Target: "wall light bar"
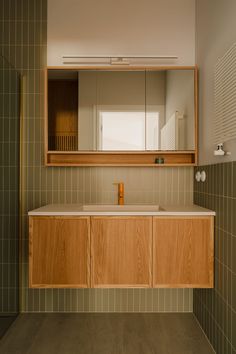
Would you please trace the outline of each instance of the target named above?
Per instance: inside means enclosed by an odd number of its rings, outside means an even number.
[[[89,65],[95,64],[104,65],[136,65],[141,63],[143,64],[144,63],[155,64],[155,61],[168,60],[177,60],[178,56],[167,55],[163,56],[132,56],[128,55],[120,56],[91,56],[71,55],[62,55],[63,63],[64,64],[74,65],[72,64]]]

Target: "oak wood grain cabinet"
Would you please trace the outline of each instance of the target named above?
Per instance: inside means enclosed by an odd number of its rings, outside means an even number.
[[[152,264],[152,217],[131,217],[91,217],[91,286],[104,288],[109,287],[113,288],[126,287],[152,287],[152,274],[151,270]]]
[[[30,287],[69,288],[85,288],[90,287],[90,217],[57,217],[49,216],[35,217],[31,216],[29,220],[30,229],[29,236],[30,240],[29,261],[29,282]]]
[[[196,217],[171,217],[153,217],[153,286],[166,288],[170,287],[191,288],[209,288],[213,287],[213,251],[214,247],[213,232],[213,222],[214,218],[210,216],[206,217],[202,216]]]

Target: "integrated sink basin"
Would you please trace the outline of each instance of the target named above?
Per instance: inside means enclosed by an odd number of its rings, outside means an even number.
[[[79,204],[49,204],[28,212],[29,216],[81,216],[85,215],[89,216],[100,215],[156,215],[175,216],[177,215],[188,216],[199,216],[203,215],[214,216],[215,212],[203,208],[196,205],[184,206],[167,206],[163,207],[159,205],[149,204],[127,204],[123,205],[107,204],[87,204],[83,205]]]
[[[102,205],[93,204],[95,205],[90,204],[86,205],[82,206],[83,211],[92,212],[157,212],[163,210],[161,211],[165,210],[158,205],[143,205],[139,204],[131,205],[133,204],[117,205]]]

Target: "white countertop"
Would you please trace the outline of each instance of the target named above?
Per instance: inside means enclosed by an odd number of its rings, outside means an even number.
[[[102,215],[106,216],[125,215],[130,215],[137,216],[135,215],[156,216],[173,216],[177,215],[188,216],[214,216],[215,212],[211,210],[203,208],[197,205],[181,206],[161,206],[160,210],[156,211],[155,210],[147,211],[122,211],[122,206],[119,211],[110,211],[106,210],[100,211],[99,210],[93,211],[85,211],[82,204],[50,204],[28,212],[28,216],[87,216]],[[145,203],[144,208],[145,210]]]

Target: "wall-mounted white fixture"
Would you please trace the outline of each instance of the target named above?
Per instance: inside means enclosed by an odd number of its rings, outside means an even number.
[[[206,180],[206,172],[203,170],[201,173],[201,182],[205,182]]]
[[[195,178],[197,182],[200,182],[201,178],[201,172],[199,171],[197,171],[195,175]]]
[[[221,144],[217,144],[217,148],[218,149],[214,150],[214,155],[217,156],[231,155],[231,152],[228,152],[224,151],[223,144],[224,143],[219,143]]]
[[[177,60],[178,56],[169,55],[159,56],[140,56],[120,55],[108,56],[90,55],[86,56],[78,55],[62,55],[63,64],[73,65],[77,64],[84,65],[132,65],[153,65],[157,64],[161,61],[172,60]]]
[[[195,175],[195,178],[197,182],[205,182],[206,180],[206,173],[203,169],[203,171],[199,172],[201,171],[197,171]]]

